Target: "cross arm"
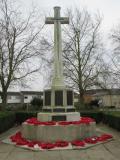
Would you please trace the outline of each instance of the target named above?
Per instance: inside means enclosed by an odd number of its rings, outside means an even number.
[[[45,23],[46,24],[54,24],[54,18],[53,17],[49,17],[47,18],[46,16]]]
[[[58,21],[62,24],[69,24],[69,18],[67,17],[62,17],[58,18],[54,17],[56,18],[52,17],[46,17],[45,22],[45,24],[54,24],[55,21]]]
[[[69,24],[69,18],[67,17],[61,17],[60,20],[61,24]]]

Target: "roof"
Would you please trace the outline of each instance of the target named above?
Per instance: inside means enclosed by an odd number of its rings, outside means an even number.
[[[96,89],[92,90],[88,90],[84,93],[88,94],[97,95],[95,96],[100,95],[109,95],[107,94],[116,95],[120,95],[120,89]]]
[[[7,95],[20,95],[22,93],[18,92],[9,91],[8,90]],[[0,90],[0,96],[2,92]]]
[[[43,92],[41,91],[21,91],[22,94],[28,94],[28,95],[32,94],[43,95]]]
[[[25,91],[17,92],[13,91],[9,91],[8,90],[7,95],[22,95],[20,94],[25,95],[23,94],[32,95],[30,94],[34,95],[32,94],[37,95],[43,95],[43,92],[41,91]],[[0,90],[0,96],[2,92]]]

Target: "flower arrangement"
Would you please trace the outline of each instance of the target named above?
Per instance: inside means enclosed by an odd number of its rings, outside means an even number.
[[[85,146],[85,142],[81,140],[75,140],[70,143],[74,146],[78,146],[83,147]]]
[[[104,142],[113,138],[112,135],[108,134],[103,134],[100,136],[96,136],[88,137],[82,140],[79,139],[75,140],[69,142],[64,140],[58,140],[54,142],[44,142],[36,140],[31,140],[33,141],[23,138],[21,132],[17,132],[17,133],[11,136],[10,139],[13,143],[19,146],[25,146],[29,148],[35,149],[36,148],[41,150],[48,149],[61,148],[65,148],[71,146],[79,148],[84,147],[86,147],[88,145],[95,145],[93,144]],[[45,122],[38,121],[37,118],[32,117],[32,118],[26,120],[25,123],[32,125],[38,126],[39,125],[47,125],[45,126],[60,125],[64,126],[71,125],[79,125],[83,124],[88,125],[92,122],[95,122],[95,120],[91,118],[87,117],[81,117],[79,121],[61,121],[57,122],[53,121]]]
[[[29,124],[36,125],[75,125],[86,124],[90,124],[91,122],[95,122],[95,120],[89,117],[81,117],[79,121],[63,121],[57,122],[53,121],[45,122],[38,121],[37,118],[32,117],[32,118],[26,120],[25,122]]]
[[[11,136],[10,139],[12,142],[19,146],[27,146],[29,149],[29,147],[31,148],[35,148],[36,144],[38,148],[39,146],[39,149],[48,149],[61,148],[68,147],[69,145],[69,144],[76,147],[84,147],[88,144],[92,144],[90,145],[94,144],[107,141],[108,140],[113,138],[113,136],[109,134],[103,134],[100,136],[89,137],[84,139],[85,140],[75,140],[70,142],[61,140],[58,140],[53,143],[49,142],[43,142],[35,140],[31,141],[24,138],[22,136],[21,132],[17,132],[16,134]]]

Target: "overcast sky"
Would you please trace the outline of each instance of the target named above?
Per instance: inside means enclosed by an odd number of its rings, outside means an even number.
[[[114,26],[119,23],[120,19],[120,0],[19,0],[21,1],[23,6],[25,10],[28,10],[32,5],[33,4],[39,8],[40,8],[40,12],[47,14],[52,13],[53,13],[53,7],[55,6],[59,6],[61,7],[61,11],[65,11],[65,9],[72,7],[76,7],[83,8],[83,7],[87,8],[90,12],[95,13],[98,11],[99,11],[103,18],[102,26],[101,27],[103,32],[107,37],[107,35]],[[44,80],[42,76],[40,76],[36,82],[36,80],[31,83],[31,87],[32,86],[30,90],[42,90],[44,87]],[[36,84],[37,82],[37,86]],[[63,15],[63,12],[62,13]]]
[[[21,0],[24,6],[26,6],[26,9],[30,7],[32,3],[38,6],[42,12],[45,12],[52,13],[54,5],[55,6],[61,6],[62,9],[60,10],[64,11],[66,8],[75,7],[79,7],[81,8],[86,7],[89,11],[93,12],[97,12],[99,10],[103,18],[102,28],[106,31],[113,27],[113,25],[117,24],[120,19],[120,0]]]

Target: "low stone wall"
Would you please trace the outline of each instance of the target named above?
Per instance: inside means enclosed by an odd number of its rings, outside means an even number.
[[[70,141],[78,139],[83,139],[89,137],[95,136],[96,134],[96,124],[95,122],[91,122],[88,124],[70,125],[54,125],[50,126],[40,125],[35,125],[29,124],[25,122],[22,125],[22,136],[27,139],[32,140],[36,140],[48,142],[53,142],[57,140],[61,140]]]

